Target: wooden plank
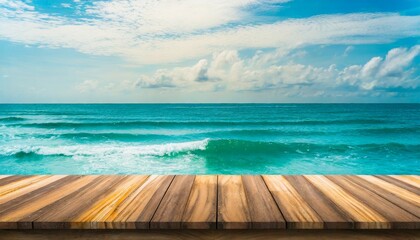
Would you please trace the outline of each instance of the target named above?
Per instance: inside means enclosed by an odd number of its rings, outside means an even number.
[[[26,179],[26,178],[35,177],[33,176],[29,176],[31,175],[26,176],[20,175],[15,175],[9,176],[9,175],[6,177],[1,179],[0,182],[0,186],[3,186],[9,184],[13,182],[15,182]]]
[[[419,176],[405,175],[392,175],[387,177],[391,177],[406,183],[412,185],[418,189],[420,189],[420,178]]]
[[[1,187],[2,189],[0,195],[0,206],[5,203],[17,198],[21,196],[29,193],[35,190],[52,183],[56,181],[65,177],[66,176],[58,175],[55,175],[51,176],[40,176],[37,178],[27,178],[24,180],[20,181],[17,183],[12,183]]]
[[[359,177],[374,184],[379,187],[383,189],[391,192],[401,198],[417,206],[418,207],[420,207],[420,198],[418,195],[407,190],[380,179],[376,177],[368,175],[361,175]]]
[[[177,175],[174,179],[167,191],[156,211],[150,223],[150,229],[181,229],[182,217],[184,211],[191,191],[195,176],[191,175]]]
[[[13,181],[8,183],[1,186],[0,187],[0,196],[2,196],[14,191],[18,190],[24,187],[32,184],[43,179],[47,178],[49,176],[44,176],[40,175],[42,176],[36,176],[28,177],[20,179],[17,181]]]
[[[416,216],[416,217],[420,217],[420,208],[410,202],[407,201],[403,199],[391,192],[385,189],[383,189],[372,183],[366,180],[361,178],[358,176],[342,176],[349,180],[358,184],[384,198],[398,206],[402,208]]]
[[[68,195],[68,197],[62,199],[32,215],[31,217],[35,219],[33,224],[35,229],[71,229],[69,228],[77,229],[90,228],[90,223],[80,221],[79,217],[91,208],[94,204],[102,199],[115,189],[115,185],[124,180],[125,176],[96,176],[96,178],[92,178],[86,179],[87,175],[84,179],[86,188],[84,186],[79,188],[74,191],[73,195]]]
[[[301,196],[321,218],[324,223],[324,228],[329,229],[353,229],[353,220],[340,208],[336,205],[327,197],[311,184],[307,179],[302,176],[296,175],[291,176],[285,176],[285,177]]]
[[[350,193],[356,198],[374,210],[380,213],[391,223],[391,228],[396,229],[415,229],[420,227],[420,219],[411,214],[397,206],[387,200],[355,183],[352,182],[343,177],[337,176],[327,176],[329,179],[341,187],[345,190]]]
[[[32,228],[32,223],[23,222],[18,224],[18,221],[23,218],[27,215],[44,207],[73,192],[79,187],[85,184],[83,180],[80,176],[68,176],[58,180],[44,187],[24,195],[16,199],[8,204],[3,210],[0,214],[0,222],[11,222],[16,223],[17,227],[26,229],[27,228]],[[67,187],[70,183],[73,187]],[[3,205],[3,206],[7,205],[7,203]]]
[[[189,229],[216,229],[217,199],[217,175],[197,175],[195,178],[189,198],[182,218],[182,228]]]
[[[419,195],[420,193],[420,188],[418,188],[413,185],[406,182],[402,181],[399,179],[388,176],[374,176],[376,177],[394,185],[399,187],[416,194]]]
[[[276,203],[264,182],[261,176],[242,176],[243,185],[246,194],[247,202],[252,223],[251,228],[254,229],[281,229],[286,227],[285,221]]]
[[[152,175],[134,192],[120,204],[110,217],[115,221],[120,223],[120,228],[131,229],[149,229],[151,220],[164,195],[165,194],[174,178],[174,175],[157,176],[159,175]]]
[[[291,184],[284,176],[264,175],[263,178],[269,190],[277,203],[284,217],[287,222],[287,228],[292,229],[322,229],[324,226],[323,220],[311,207],[302,197]]]
[[[64,229],[68,228],[87,229],[147,229],[151,227],[158,229],[212,229],[217,228],[236,229],[265,228],[265,229],[286,228],[351,228],[354,221],[355,228],[379,228],[420,229],[420,213],[418,187],[420,180],[419,176],[251,176],[219,176],[213,175],[203,176],[106,176],[102,175],[94,176],[6,176],[0,176],[0,194],[0,228],[7,229],[27,228],[46,229]]]
[[[99,199],[91,206],[87,209],[74,220],[77,222],[82,222],[85,229],[87,224],[89,229],[93,229],[120,228],[118,222],[114,222],[111,216],[112,212],[132,193],[139,187],[142,185],[147,178],[147,176],[127,176],[116,184],[112,189],[112,191],[108,192],[105,196]]]
[[[386,218],[376,211],[367,206],[355,198],[349,193],[339,186],[324,176],[316,175],[306,176],[304,177],[307,179],[325,195],[329,198],[338,206],[344,211],[353,219],[355,224],[355,228],[364,229],[387,229],[391,228],[391,225]]]
[[[89,196],[89,192],[92,188],[97,187],[106,176],[86,176],[82,177],[84,185],[76,188],[73,192],[42,208],[27,215],[20,220],[20,222],[32,222],[33,228],[48,229],[67,228],[66,218],[62,218],[62,214],[68,212],[70,209],[72,213],[77,212],[77,209],[72,208],[76,202],[84,197]],[[53,216],[52,221],[46,220],[45,216]],[[37,220],[41,218],[44,221],[40,223],[42,227],[39,226],[40,222]],[[71,185],[67,188],[75,188],[76,186]]]
[[[247,229],[251,227],[251,219],[245,192],[241,176],[235,175],[218,175],[218,211],[217,220],[218,218],[217,227],[219,229]]]

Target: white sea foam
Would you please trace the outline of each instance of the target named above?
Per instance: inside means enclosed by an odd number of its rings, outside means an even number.
[[[107,156],[111,155],[122,156],[158,156],[171,155],[176,153],[185,152],[196,150],[205,150],[208,143],[209,139],[203,139],[205,140],[196,141],[150,145],[122,145],[110,144],[88,145],[89,144],[81,145],[57,146],[8,146],[0,147],[0,155],[6,155],[10,156],[19,153],[33,153],[41,155],[54,155],[77,156]]]

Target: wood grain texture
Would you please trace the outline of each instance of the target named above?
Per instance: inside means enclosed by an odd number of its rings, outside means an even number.
[[[135,191],[119,205],[110,217],[115,221],[120,223],[120,227],[126,229],[149,229],[151,220],[163,197],[174,178],[172,175],[160,176],[156,175],[152,175]]]
[[[271,194],[268,190],[266,185],[261,176],[242,176],[242,179],[247,201],[252,224],[251,227],[253,229],[279,229],[286,228],[285,221],[274,199]]]
[[[309,203],[305,201],[302,197],[291,184],[284,176],[264,175],[263,178],[266,183],[269,190],[273,196],[277,203],[283,215],[287,222],[287,228],[294,229],[322,229],[324,225],[323,221],[319,215],[313,210]]]
[[[182,218],[182,228],[189,229],[216,229],[217,202],[217,175],[199,175],[195,177],[191,192]]]
[[[366,180],[384,190],[390,191],[391,192],[401,198],[417,206],[418,207],[420,207],[420,198],[418,194],[413,193],[408,190],[392,184],[388,182],[373,176],[363,175],[358,177]]]
[[[366,205],[362,202],[357,199],[348,192],[324,176],[304,176],[316,187],[325,195],[329,198],[339,207],[349,215],[353,220],[355,224],[355,228],[366,229],[386,229],[391,228],[391,225],[385,217],[378,212]]]
[[[414,186],[418,188],[420,188],[420,176],[410,175],[392,175],[388,177],[390,177],[395,178],[401,181],[405,182]]]
[[[341,187],[348,192],[350,192],[355,198],[359,200],[372,209],[376,211],[381,213],[391,224],[391,228],[396,229],[415,229],[420,227],[420,219],[411,214],[399,207],[385,199],[374,193],[350,181],[343,177],[338,176],[330,177],[332,176],[327,176],[329,179]]]
[[[181,227],[182,217],[191,191],[195,176],[191,175],[177,175],[174,179],[168,189],[160,204],[153,217],[150,223],[150,229],[180,229]]]
[[[52,183],[21,196],[17,198],[12,201],[2,204],[0,212],[0,222],[16,223],[16,227],[25,229],[28,228],[32,228],[32,223],[24,222],[20,222],[21,219],[35,211],[40,209],[69,194],[78,189],[78,187],[83,186],[84,182],[79,176],[67,176],[56,181]],[[66,187],[71,184],[75,187]]]
[[[302,197],[305,202],[309,203],[314,210],[321,218],[324,223],[324,228],[329,229],[351,229],[354,227],[353,220],[327,197],[310,183],[308,180],[301,176],[285,176],[285,177]]]
[[[351,181],[356,183],[384,198],[398,206],[404,209],[417,217],[420,217],[420,208],[414,204],[405,200],[396,194],[392,192],[385,189],[381,188],[365,179],[361,178],[358,176],[343,176]]]
[[[420,194],[420,188],[417,187],[405,181],[401,180],[401,178],[394,178],[389,176],[385,176],[377,175],[379,176],[374,176],[376,177],[392,184],[399,187],[407,190],[418,195]]]
[[[418,193],[420,178],[414,175],[400,176],[369,175],[353,176],[325,176],[313,175],[307,176],[255,175],[251,176],[229,175],[165,175],[102,175],[68,176],[61,175],[13,176],[0,176],[0,229],[112,229],[112,231],[134,229],[159,229],[183,229],[187,231],[202,229],[209,231],[217,229],[256,229],[298,229],[381,229],[420,229],[420,197]]]
[[[251,219],[247,200],[241,176],[237,175],[218,175],[218,220],[217,225],[218,229],[247,229],[251,227]]]

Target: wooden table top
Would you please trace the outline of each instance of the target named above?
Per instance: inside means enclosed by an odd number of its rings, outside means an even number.
[[[420,229],[420,176],[410,175],[401,176],[343,175],[161,175],[41,175],[28,176],[12,175],[0,175],[0,229],[287,229]]]

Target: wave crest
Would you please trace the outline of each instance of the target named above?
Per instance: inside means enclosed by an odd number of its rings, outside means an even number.
[[[0,150],[0,155],[13,156],[19,157],[36,154],[37,155],[50,155],[73,156],[104,156],[113,155],[122,157],[131,155],[146,156],[168,156],[182,152],[205,150],[209,140],[205,138],[204,140],[187,142],[150,145],[140,145],[136,146],[130,145],[86,145],[64,146],[58,146],[54,147],[46,146],[32,146],[28,147],[22,146],[7,147]]]

